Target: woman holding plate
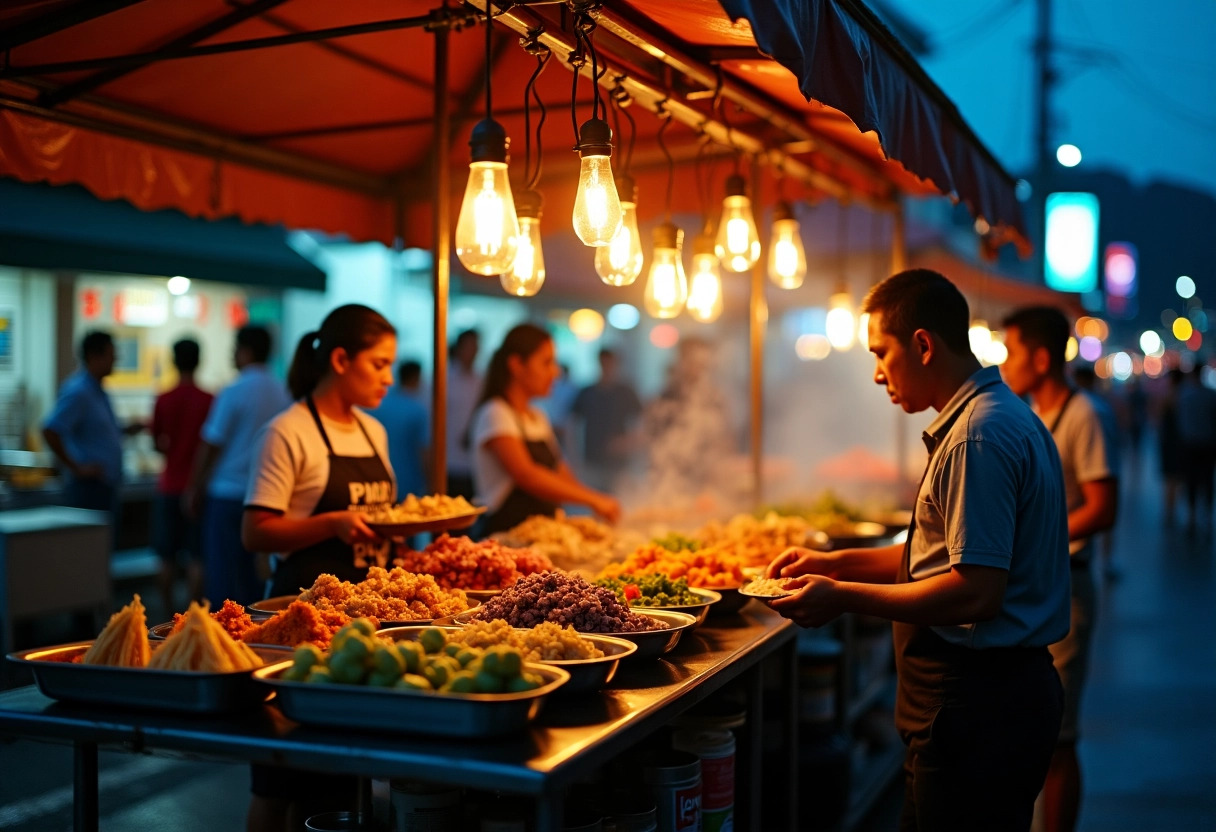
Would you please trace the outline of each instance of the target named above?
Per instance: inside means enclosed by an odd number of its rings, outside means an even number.
[[[325,572],[353,583],[364,579],[371,565],[387,566],[391,543],[381,539],[366,525],[365,512],[394,505],[395,481],[388,459],[388,441],[384,426],[361,410],[377,407],[393,383],[392,370],[397,348],[396,330],[384,317],[370,307],[354,304],[334,309],[317,330],[302,337],[287,377],[295,403],[265,427],[246,497],[242,533],[243,544],[251,551],[277,552],[271,596],[295,595]],[[248,829],[257,830],[299,829],[310,813],[353,806],[354,780],[287,769],[255,766]]]
[[[561,503],[581,503],[611,523],[620,517],[620,505],[613,497],[590,488],[578,481],[562,458],[553,429],[543,411],[530,403],[547,395],[560,372],[552,339],[546,331],[529,323],[514,327],[490,360],[478,409],[474,413],[470,433],[474,459],[474,478],[478,503],[488,508],[480,532],[486,534],[509,529],[533,515],[554,516]]]

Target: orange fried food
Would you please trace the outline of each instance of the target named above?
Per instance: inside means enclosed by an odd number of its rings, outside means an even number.
[[[243,633],[254,625],[252,618],[246,613],[244,607],[227,598],[220,610],[210,613],[211,617],[221,625],[231,638],[235,640],[240,640]],[[187,616],[180,613],[174,613],[174,625],[170,634],[180,631],[184,625]]]
[[[332,609],[322,610],[302,601],[293,601],[285,610],[261,623],[255,623],[241,634],[241,640],[247,643],[270,644],[295,647],[305,643],[311,643],[322,649],[328,649],[333,636],[341,627],[350,622],[350,617],[341,611]]]
[[[219,623],[209,615],[207,606],[192,602],[184,616],[185,622],[179,632],[171,634],[153,654],[148,664],[149,669],[217,673],[237,672],[262,666],[262,660],[248,645],[232,639]]]
[[[82,658],[82,664],[140,668],[148,665],[150,656],[145,609],[137,593],[132,602],[111,616],[108,623]]]

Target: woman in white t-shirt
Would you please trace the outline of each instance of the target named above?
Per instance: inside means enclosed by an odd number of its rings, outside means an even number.
[[[392,370],[397,348],[396,330],[381,314],[365,306],[352,304],[337,308],[327,316],[318,331],[306,334],[299,343],[287,378],[295,403],[264,427],[245,501],[242,540],[249,551],[278,552],[271,595],[295,595],[324,572],[352,582],[364,579],[369,565],[386,565],[391,545],[371,531],[363,516],[368,509],[393,504],[395,484],[388,456],[387,435],[382,425],[359,409],[377,407],[393,383]],[[340,778],[284,768],[253,766],[249,830],[298,829],[309,814],[348,807],[354,795],[354,778]]]
[[[620,504],[612,497],[580,484],[563,460],[552,427],[543,411],[530,405],[531,400],[546,396],[560,372],[552,339],[547,332],[529,323],[513,327],[491,359],[478,409],[474,413],[470,433],[477,501],[488,508],[482,527],[484,535],[511,528],[532,515],[554,515],[562,502],[583,504],[612,523],[620,517]]]

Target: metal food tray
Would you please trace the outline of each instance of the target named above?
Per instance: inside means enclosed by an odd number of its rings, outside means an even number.
[[[487,509],[480,507],[471,512],[445,517],[441,517],[409,522],[379,522],[367,521],[368,527],[381,536],[391,538],[402,538],[421,533],[467,529],[472,526]]]
[[[501,694],[453,694],[390,688],[285,681],[279,677],[292,665],[290,660],[256,670],[252,677],[276,692],[275,703],[287,718],[303,724],[339,728],[463,738],[485,738],[521,731],[538,714],[546,697],[571,679],[565,669],[544,664],[526,663],[525,669],[542,677],[546,683],[533,691]]]
[[[637,650],[637,645],[627,640],[616,637],[593,634],[580,634],[581,637],[590,641],[606,655],[597,658],[569,660],[541,660],[540,663],[562,668],[570,674],[570,680],[560,689],[560,694],[595,691],[607,686],[614,676],[620,661],[633,655]],[[378,636],[391,638],[396,641],[408,640],[416,641],[427,627],[401,627],[379,631]],[[457,630],[461,628],[448,626],[439,628],[445,630]]]
[[[175,622],[170,621],[150,627],[148,630],[150,640],[155,641],[164,641],[171,633]],[[249,643],[249,647],[266,650],[293,650],[294,646],[263,643]]]
[[[47,697],[61,701],[197,714],[220,714],[256,707],[266,699],[266,690],[253,681],[251,670],[223,673],[212,673],[73,664],[72,659],[84,653],[94,643],[90,641],[26,650],[7,655],[9,660],[31,671],[40,690]],[[283,650],[253,649],[268,664],[283,660]]]
[[[605,635],[635,643],[638,649],[628,659],[647,659],[656,658],[669,652],[676,647],[684,631],[695,627],[697,623],[696,616],[677,611],[661,610],[648,610],[643,612],[639,609],[632,612],[667,623],[668,628],[633,632],[595,633],[579,633],[584,636]],[[451,617],[451,622],[463,627],[472,619],[473,609]]]
[[[247,611],[260,613],[264,617],[271,617],[286,609],[293,601],[300,600],[298,596],[287,595],[274,597],[255,602],[247,607]],[[379,621],[380,628],[425,625],[433,623],[436,619],[416,619],[401,621]],[[468,599],[469,606],[466,612],[481,606],[482,601],[472,598]]]

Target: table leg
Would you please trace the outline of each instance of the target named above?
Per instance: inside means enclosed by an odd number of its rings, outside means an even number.
[[[97,832],[99,825],[98,775],[98,747],[96,743],[84,742],[75,742],[74,748],[74,832]]]
[[[564,799],[561,789],[556,791],[549,791],[537,796],[535,803],[535,832],[561,832],[563,827]]]
[[[758,832],[762,831],[763,797],[764,720],[763,711],[764,685],[764,662],[759,662],[747,674],[747,702],[746,723],[749,736],[746,765],[749,772],[748,782],[744,786],[747,798],[742,807],[745,813],[742,818],[747,832]]]
[[[786,730],[787,756],[785,771],[781,773],[787,797],[786,813],[788,829],[793,830],[800,828],[798,823],[799,751],[799,740],[798,659],[795,639],[791,639],[778,653],[780,663],[784,669],[784,679],[780,689],[783,695],[783,707]]]

